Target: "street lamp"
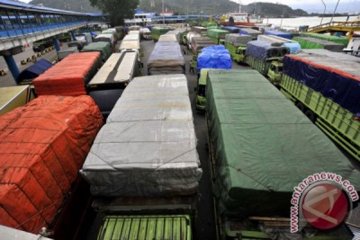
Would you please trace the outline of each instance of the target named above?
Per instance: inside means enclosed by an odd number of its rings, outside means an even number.
[[[165,24],[165,18],[164,5],[164,0],[162,0],[162,8],[163,20],[163,24]]]

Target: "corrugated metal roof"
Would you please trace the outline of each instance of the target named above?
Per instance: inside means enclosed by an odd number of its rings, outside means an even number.
[[[10,0],[0,0],[0,8],[16,9],[20,10],[31,11],[49,13],[53,13],[71,15],[91,16],[95,17],[98,16],[102,16],[102,14],[100,13],[84,13],[59,9],[52,8],[34,5]]]

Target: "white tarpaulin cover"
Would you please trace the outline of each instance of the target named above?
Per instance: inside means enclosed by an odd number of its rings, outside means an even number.
[[[196,140],[186,78],[183,74],[165,75],[139,77],[134,79],[127,87],[108,118],[106,124],[100,131],[80,172],[91,185],[91,190],[94,195],[109,196],[129,196],[188,195],[197,191],[199,181],[202,173],[196,149]]]

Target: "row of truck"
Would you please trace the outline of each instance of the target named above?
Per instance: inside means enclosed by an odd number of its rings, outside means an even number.
[[[121,43],[120,51],[104,59],[99,51],[75,53],[68,56],[32,81],[37,97],[25,105],[0,116],[0,180],[0,223],[12,228],[56,238],[57,234],[54,222],[66,207],[64,203],[75,190],[74,182],[85,180],[90,187],[92,208],[103,218],[95,231],[96,239],[195,239],[194,223],[198,213],[199,182],[203,176],[203,164],[210,164],[212,191],[215,208],[219,239],[351,239],[351,234],[345,226],[325,232],[319,231],[307,224],[297,233],[289,233],[289,214],[293,190],[305,177],[318,172],[335,172],[350,181],[356,189],[360,189],[360,173],[328,137],[303,114],[285,97],[299,98],[305,96],[304,103],[319,102],[322,94],[329,93],[339,97],[334,115],[339,114],[342,108],[357,112],[358,102],[353,100],[359,96],[353,77],[356,73],[344,74],[344,68],[335,72],[338,78],[332,78],[333,70],[318,63],[309,68],[313,55],[304,60],[306,54],[284,56],[283,89],[289,89],[285,96],[256,70],[233,70],[227,65],[228,59],[221,58],[228,69],[210,69],[206,71],[204,91],[209,152],[209,160],[200,162],[197,150],[197,140],[185,68],[186,63],[179,43],[182,39],[180,32],[173,30],[160,35],[146,63],[148,76],[137,76],[139,53],[133,46],[140,42],[135,32],[130,32]],[[200,53],[199,65],[214,61],[214,51],[224,57],[226,49],[221,45]],[[308,76],[306,69],[312,70],[318,66],[321,76],[316,71],[308,81],[319,87],[319,93],[297,86],[304,83],[301,74]],[[17,230],[1,227],[0,232],[12,233]],[[333,90],[337,80],[347,84]],[[325,108],[329,107],[329,98],[323,97]],[[358,127],[352,131],[354,138],[360,132]],[[343,65],[359,65],[351,60]],[[357,226],[358,222],[347,219],[348,223]],[[341,97],[335,94],[344,92],[348,94]],[[73,209],[85,207],[78,203]]]
[[[346,46],[348,41],[345,37],[328,36],[319,34],[305,33],[297,36],[287,33],[272,30],[262,33],[256,30],[233,27],[215,28],[193,27],[184,37],[184,43],[192,50],[193,58],[191,66],[198,75],[198,85],[199,93],[197,97],[197,108],[201,110],[205,108],[205,102],[204,90],[206,83],[207,68],[227,68],[223,66],[209,63],[199,66],[199,55],[203,48],[207,49],[216,44],[222,43],[228,51],[233,61],[252,67],[266,77],[283,92],[314,122],[338,144],[355,159],[360,160],[360,143],[358,137],[358,111],[355,106],[356,84],[358,77],[356,70],[359,62],[358,58],[341,52]],[[335,84],[333,80],[327,80],[314,87],[311,82],[315,78],[324,78],[324,75],[328,78],[345,78],[349,77],[349,81]],[[294,62],[287,59],[296,59],[304,65],[299,64],[293,67]],[[307,73],[299,73],[304,70],[304,66],[313,66],[306,68]],[[291,77],[295,72],[298,72],[297,78]],[[290,86],[290,82],[296,84],[297,88]],[[299,89],[302,89],[303,93],[299,95]],[[200,45],[207,38],[206,44]],[[320,69],[327,69],[326,73]]]

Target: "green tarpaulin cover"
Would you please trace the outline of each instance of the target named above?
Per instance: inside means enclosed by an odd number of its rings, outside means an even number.
[[[111,51],[110,43],[106,42],[93,42],[89,44],[82,49],[82,52],[90,52],[99,51],[101,52],[102,60],[105,61],[108,59],[112,52]]]
[[[215,162],[216,179],[215,190],[222,208],[222,213],[229,214],[236,214],[240,213],[262,215],[274,214],[288,216],[293,188],[309,175],[320,172],[334,172],[351,181],[354,186],[360,189],[360,172],[352,167],[349,161],[325,135],[299,110],[275,88],[272,84],[256,71],[252,70],[231,71],[219,70],[209,70],[206,90],[208,126]]]
[[[343,45],[344,47],[347,46],[348,42],[349,41],[347,37],[341,37],[329,35],[316,33],[302,33],[302,35],[310,37],[316,38],[333,42]]]

